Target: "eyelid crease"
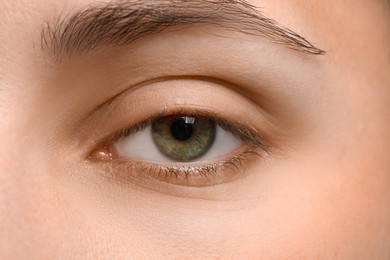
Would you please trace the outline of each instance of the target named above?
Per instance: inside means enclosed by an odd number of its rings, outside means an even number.
[[[191,75],[181,75],[179,76],[170,76],[156,77],[152,79],[145,80],[138,82],[134,83],[131,87],[128,87],[112,96],[100,104],[83,118],[84,120],[100,110],[108,107],[115,101],[126,93],[125,97],[126,96],[139,89],[146,86],[162,82],[166,82],[169,80],[186,80],[184,81],[191,80],[195,80],[213,83],[215,84],[219,84],[237,92],[247,98],[251,103],[256,104],[256,102],[252,99],[250,95],[245,93],[245,89],[233,83],[217,78],[207,76]],[[267,111],[261,111],[265,113]]]

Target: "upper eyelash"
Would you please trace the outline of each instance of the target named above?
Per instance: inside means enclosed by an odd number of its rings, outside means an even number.
[[[222,128],[230,132],[245,143],[250,144],[254,146],[259,147],[264,151],[268,153],[270,152],[270,147],[263,137],[255,130],[244,126],[238,123],[234,122],[224,119],[217,115],[211,112],[202,110],[193,110],[185,108],[181,108],[169,111],[165,109],[163,112],[157,113],[143,121],[137,123],[132,126],[124,128],[116,134],[112,136],[111,141],[119,139],[121,137],[125,137],[135,133],[143,130],[147,127],[151,125],[154,121],[159,119],[163,117],[172,116],[200,117],[204,117],[210,119],[214,121]]]

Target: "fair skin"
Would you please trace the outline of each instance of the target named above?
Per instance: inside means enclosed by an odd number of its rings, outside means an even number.
[[[253,35],[210,25],[170,28],[122,46],[105,46],[63,57],[49,48],[42,48],[42,31],[46,23],[54,23],[58,17],[67,17],[98,2],[93,0],[62,0],[4,1],[0,2],[0,123],[0,259],[183,259],[386,259],[390,258],[390,35],[389,8],[384,1],[295,1],[247,1],[260,9],[261,13],[310,41],[313,47],[326,52],[314,54],[302,51],[264,35]],[[143,171],[133,161],[145,161],[159,165],[160,161],[153,157],[145,159],[121,154],[126,164],[118,164],[118,154],[110,154],[104,143],[119,130],[135,124],[163,110],[176,108],[189,109],[194,114],[205,111],[252,129],[263,137],[269,148],[267,152],[258,150],[261,156],[246,156],[236,174],[224,167],[211,177],[191,175],[190,179],[173,179],[174,174],[161,176]],[[215,158],[194,162],[200,164],[228,159],[237,153],[238,149],[227,151]],[[215,147],[223,147],[216,140]]]

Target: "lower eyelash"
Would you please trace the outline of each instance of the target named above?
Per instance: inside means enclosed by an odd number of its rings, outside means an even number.
[[[244,169],[244,165],[252,156],[263,157],[262,149],[258,147],[249,146],[240,154],[231,158],[218,162],[205,165],[191,166],[166,166],[152,163],[123,160],[112,161],[114,167],[121,173],[121,179],[133,179],[135,174],[141,173],[143,175],[156,180],[172,184],[186,186],[206,186],[226,182],[235,177],[241,175]]]

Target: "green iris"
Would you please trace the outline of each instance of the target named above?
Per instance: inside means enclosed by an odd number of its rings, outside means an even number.
[[[206,153],[211,147],[214,141],[216,133],[216,123],[210,119],[190,117],[183,117],[171,116],[159,119],[152,124],[152,133],[153,139],[157,147],[164,155],[173,160],[183,162],[193,161]]]

